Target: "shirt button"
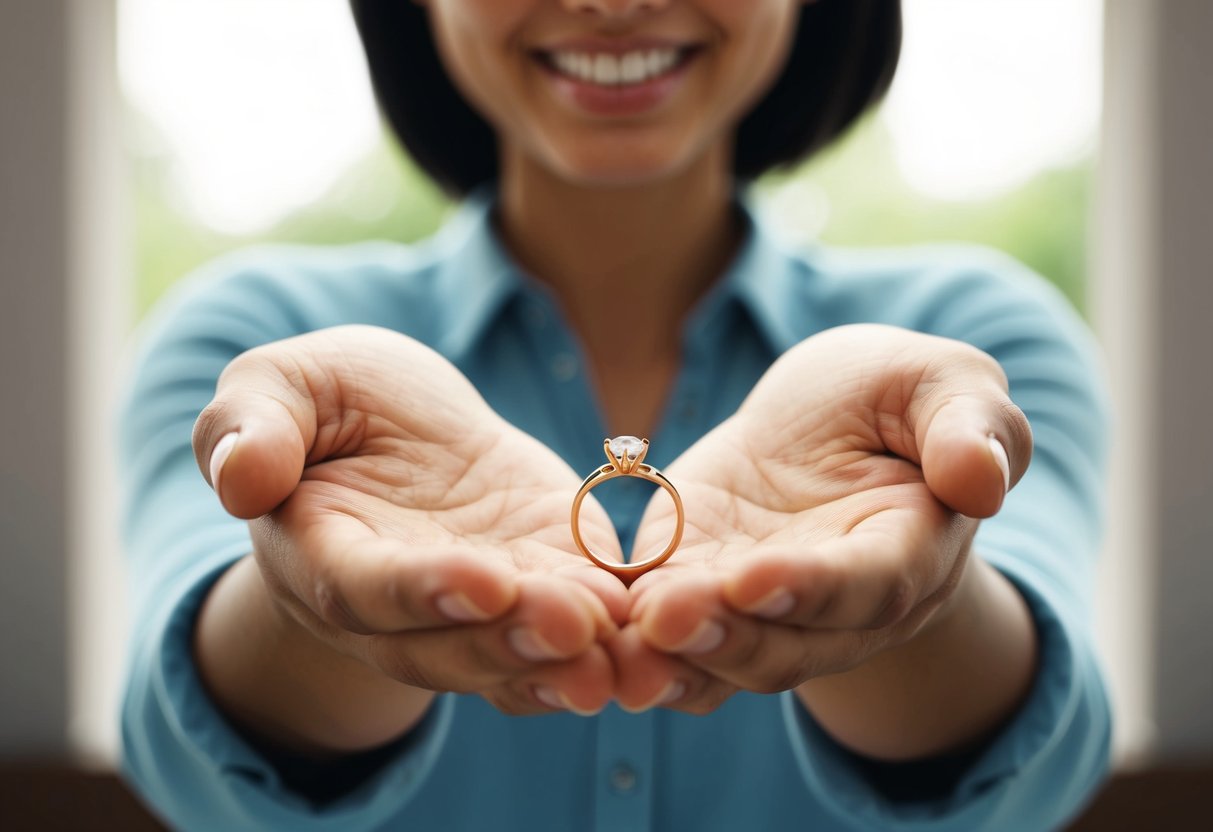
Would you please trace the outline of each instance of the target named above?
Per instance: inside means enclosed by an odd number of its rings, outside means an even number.
[[[552,360],[550,365],[553,376],[559,381],[565,382],[573,379],[577,373],[578,367],[578,363],[576,357],[569,353],[565,352],[560,352],[555,355]]]
[[[637,772],[629,764],[620,762],[612,768],[609,777],[609,783],[612,790],[618,794],[629,794],[636,788],[638,780]]]

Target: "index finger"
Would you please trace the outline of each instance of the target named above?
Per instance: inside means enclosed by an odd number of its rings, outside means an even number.
[[[798,551],[783,545],[757,551],[724,582],[723,596],[728,605],[739,612],[790,625],[816,629],[881,629],[905,620],[949,590],[959,576],[976,523],[957,514],[937,532],[908,524],[900,535],[883,530],[856,530],[842,537],[812,545]]]
[[[359,634],[387,633],[496,619],[510,610],[518,598],[517,577],[504,561],[495,560],[483,547],[456,542],[406,542],[376,535],[358,520],[325,515],[321,524],[313,521],[296,540],[285,540],[283,528],[292,522],[273,515],[251,522],[258,560],[269,582],[299,602],[326,625]]]

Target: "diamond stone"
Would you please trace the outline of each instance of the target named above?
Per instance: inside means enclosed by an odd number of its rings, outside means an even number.
[[[644,446],[642,440],[634,436],[625,435],[613,438],[610,442],[609,447],[610,452],[618,459],[622,460],[625,452],[629,460],[633,460],[637,459]]]

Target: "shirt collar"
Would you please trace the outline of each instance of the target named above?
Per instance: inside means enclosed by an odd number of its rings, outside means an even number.
[[[523,291],[528,282],[499,240],[491,219],[497,196],[495,183],[486,183],[469,194],[435,240],[441,249],[436,290],[443,302],[439,305],[443,316],[439,346],[442,353],[455,362],[467,356],[486,335],[511,298]],[[765,227],[750,193],[737,191],[733,199],[744,224],[743,243],[721,279],[717,281],[691,311],[684,334],[689,344],[712,338],[728,304],[739,301],[775,356],[780,354],[799,341],[797,286],[806,264],[784,250]]]
[[[797,273],[805,264],[781,247],[762,220],[760,210],[750,192],[739,190],[734,192],[734,203],[743,224],[743,242],[723,276],[693,310],[688,322],[687,335],[691,340],[699,336],[710,336],[710,331],[721,316],[718,311],[734,299],[747,311],[753,324],[776,357],[800,340],[797,315],[804,306],[798,302],[798,285],[803,277]]]
[[[454,218],[446,223],[437,237],[440,260],[435,290],[441,300],[438,313],[443,316],[439,348],[442,353],[456,363],[467,355],[483,338],[508,301],[521,289],[522,283],[518,270],[497,238],[492,221],[492,210],[496,200],[496,187],[491,182],[478,187],[465,197]]]

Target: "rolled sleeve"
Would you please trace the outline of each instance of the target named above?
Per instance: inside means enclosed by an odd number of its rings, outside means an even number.
[[[1102,497],[1109,418],[1104,371],[1094,339],[1065,299],[1039,276],[1001,253],[969,248],[949,249],[911,286],[926,313],[913,327],[970,343],[997,359],[1007,376],[1012,398],[1028,417],[1034,436],[1033,461],[996,516],[981,522],[972,550],[1000,571],[1018,590],[1030,609],[1039,647],[1037,673],[1026,702],[985,746],[951,767],[904,769],[925,779],[918,799],[899,788],[896,799],[880,789],[861,761],[827,735],[792,693],[783,694],[785,720],[797,759],[814,794],[850,829],[1008,830],[1057,828],[1077,814],[1109,770],[1111,714],[1091,623],[1094,576],[1103,518]]]
[[[402,811],[429,773],[443,745],[453,706],[448,697],[438,697],[421,723],[375,759],[381,761],[337,797],[321,800],[292,787],[275,763],[229,723],[210,698],[193,660],[194,621],[211,587],[232,564],[252,550],[247,525],[225,513],[198,470],[191,447],[192,424],[213,395],[218,377],[231,359],[256,345],[305,332],[313,318],[275,296],[288,281],[253,267],[276,258],[254,251],[217,262],[185,282],[142,328],[118,426],[125,509],[124,536],[132,606],[129,662],[122,708],[123,774],[151,807],[176,829],[374,829]]]
[[[944,794],[920,800],[893,799],[879,791],[851,753],[836,742],[816,722],[792,691],[782,694],[785,720],[795,756],[811,791],[848,829],[955,831],[1058,828],[1079,811],[1107,771],[1111,730],[1110,709],[1085,628],[1067,620],[1043,581],[989,558],[1020,590],[1031,611],[1039,642],[1039,668],[1028,698],[1009,723],[983,748]]]
[[[213,561],[185,575],[151,620],[145,623],[129,675],[130,683],[124,705],[124,772],[170,824],[186,829],[257,828],[301,830],[357,830],[377,828],[398,812],[425,780],[440,751],[451,717],[450,697],[438,697],[425,718],[410,733],[393,758],[341,798],[321,806],[286,786],[274,765],[229,724],[207,694],[193,661],[191,647],[194,621],[211,586],[233,561],[245,553],[247,545],[218,554]]]

